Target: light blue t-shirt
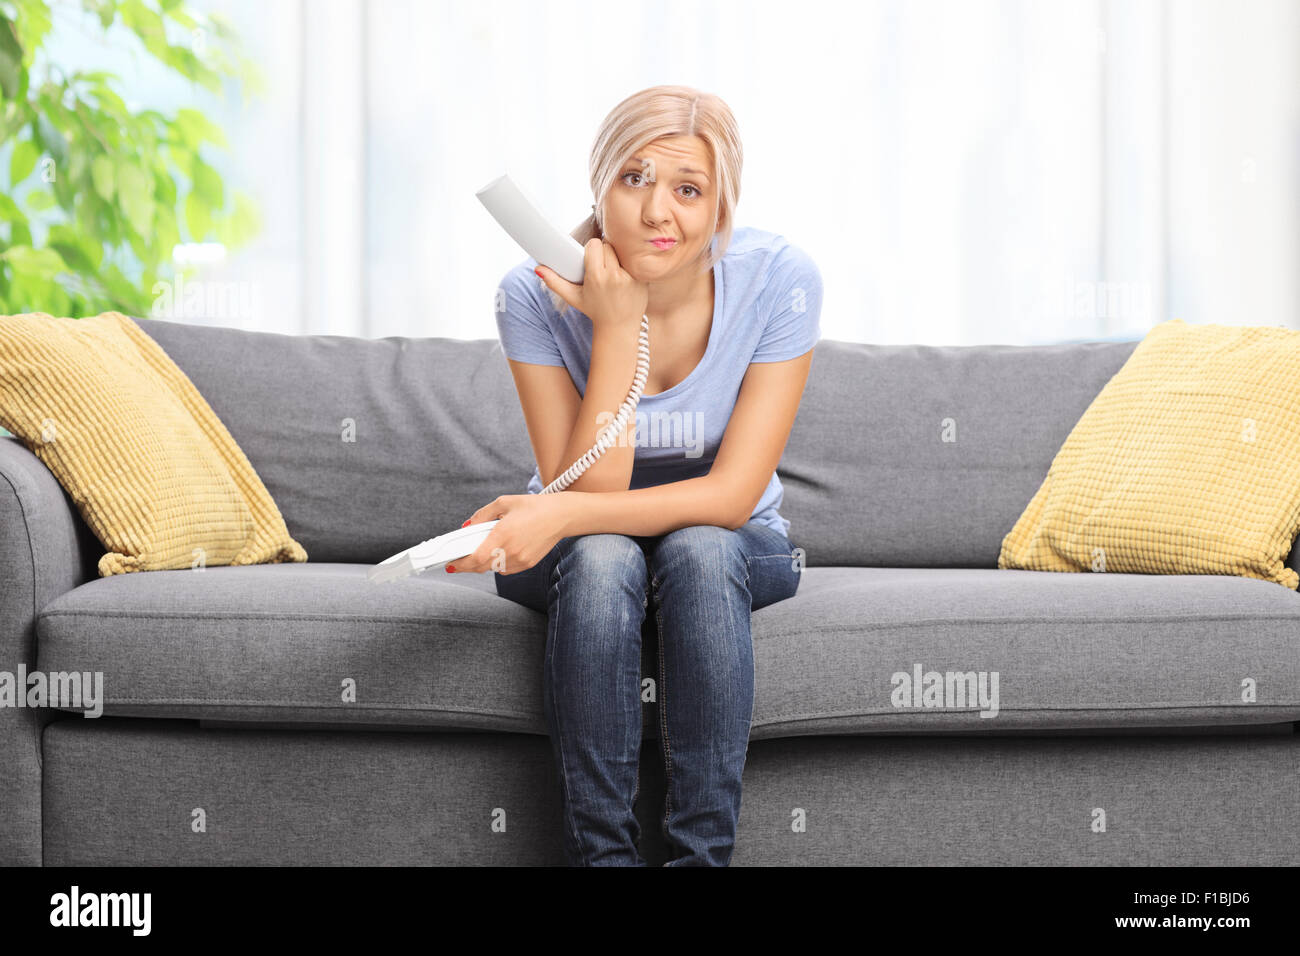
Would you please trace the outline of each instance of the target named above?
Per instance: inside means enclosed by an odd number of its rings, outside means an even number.
[[[703,476],[710,471],[735,405],[741,383],[750,363],[783,361],[804,355],[819,341],[823,286],[819,270],[809,255],[777,233],[738,226],[722,259],[714,267],[714,313],[706,353],[687,378],[661,393],[641,396],[636,411],[636,443],[630,489],[635,489]],[[538,261],[530,257],[509,270],[501,281],[495,317],[504,355],[520,362],[566,367],[580,395],[585,394],[592,344],[592,321],[573,307],[557,314],[542,280],[532,272]],[[778,513],[784,491],[775,471],[751,517],[789,537],[790,522]],[[526,492],[539,493],[543,487],[536,464]]]

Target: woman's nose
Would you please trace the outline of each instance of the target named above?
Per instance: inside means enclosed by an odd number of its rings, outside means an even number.
[[[666,218],[665,213],[667,199],[665,194],[660,191],[661,186],[657,184],[652,186],[645,201],[644,211],[647,217],[657,222],[662,221]]]

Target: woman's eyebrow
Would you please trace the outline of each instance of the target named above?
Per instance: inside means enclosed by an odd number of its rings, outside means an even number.
[[[709,177],[702,171],[686,167],[678,167],[678,171],[690,174],[700,175],[706,179]],[[639,157],[634,157],[628,162],[633,162],[641,164],[645,161]]]

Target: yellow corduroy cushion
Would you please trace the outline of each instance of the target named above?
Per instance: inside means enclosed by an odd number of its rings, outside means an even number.
[[[1153,328],[1088,407],[1056,455],[1040,488],[1001,545],[998,568],[1052,571],[1102,571],[1161,574],[1226,574],[1269,580],[1295,590],[1300,577],[1285,564],[1300,523],[1300,332],[1275,327],[1192,325],[1175,318]]]
[[[42,312],[0,317],[0,422],[42,460],[67,491],[87,524],[108,551],[98,562],[99,574],[308,560],[304,548],[291,538],[276,504],[238,445],[183,371],[132,319],[115,311],[84,319],[54,318]]]

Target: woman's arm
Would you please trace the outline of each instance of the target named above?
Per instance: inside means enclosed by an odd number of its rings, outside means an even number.
[[[563,382],[552,372],[511,364],[544,488],[590,449],[626,400],[635,378],[641,321],[648,298],[648,285],[633,279],[620,265],[612,245],[595,236],[584,245],[584,284],[573,284],[544,265],[534,270],[548,289],[591,319],[593,339],[586,385],[576,415],[572,409],[577,396],[572,381]],[[630,486],[635,454],[635,420],[634,416],[606,450],[568,486],[568,490],[589,492],[626,491]]]
[[[714,462],[708,475],[640,489],[603,492],[574,491],[566,494],[565,536],[614,532],[634,536],[657,536],[691,525],[714,525],[737,530],[749,520],[779,463],[795,419],[809,373],[813,350],[788,361],[750,363]]]
[[[565,367],[534,364],[508,360],[543,486],[555,479],[594,444],[599,434],[615,416],[632,385],[636,363],[638,323],[628,335],[622,327],[598,326],[594,331],[586,394],[580,397]],[[603,453],[581,476],[568,486],[568,490],[592,492],[626,490],[630,484],[634,460],[635,417],[625,427],[622,438]]]
[[[621,324],[594,324],[593,343],[585,392],[566,446],[558,460],[541,472],[544,485],[556,478],[594,445],[600,434],[614,418],[628,395],[635,377],[640,320],[638,315],[635,322],[629,320]],[[568,490],[590,492],[608,492],[625,491],[629,488],[634,465],[636,420],[634,414],[626,424],[619,440],[603,452],[581,476],[568,486]]]

